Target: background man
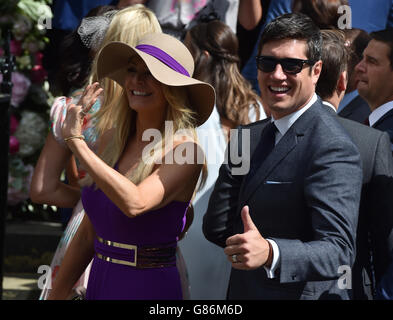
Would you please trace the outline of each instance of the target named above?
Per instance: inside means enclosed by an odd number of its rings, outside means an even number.
[[[336,117],[347,131],[357,146],[361,155],[363,174],[363,183],[359,213],[359,217],[356,241],[356,257],[352,272],[353,299],[366,299],[374,295],[376,286],[387,269],[390,251],[393,247],[393,239],[388,239],[393,227],[393,202],[390,197],[393,193],[391,182],[393,171],[393,162],[390,152],[389,136],[385,133],[347,119]],[[340,102],[346,90],[347,76],[348,53],[345,44],[344,34],[338,30],[322,30],[323,41],[322,58],[323,64],[322,71],[317,84],[316,91],[331,112],[335,113]],[[363,280],[367,275],[367,279]]]
[[[393,29],[385,29],[385,30],[374,32],[370,34],[372,39],[364,51],[362,59],[355,69],[358,73],[359,80],[357,87],[359,93],[368,103],[372,112],[368,118],[370,126],[382,131],[386,131],[389,134],[393,152]]]

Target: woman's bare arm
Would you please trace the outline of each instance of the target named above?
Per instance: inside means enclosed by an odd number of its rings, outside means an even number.
[[[67,185],[61,182],[60,179],[61,174],[71,157],[71,153],[69,149],[62,147],[55,139],[52,133],[50,132],[47,137],[34,171],[30,188],[30,197],[33,202],[71,208],[75,206],[80,197],[80,188]]]
[[[192,164],[180,164],[176,163],[170,164],[162,164],[145,179],[140,184],[136,185],[123,175],[106,164],[93,152],[89,148],[83,140],[75,139],[67,141],[67,144],[97,185],[120,209],[125,214],[130,217],[134,217],[151,210],[164,206],[173,200],[184,201],[191,198],[203,164],[198,164],[195,158]],[[187,142],[189,150],[193,149],[195,156],[197,153],[197,146],[191,142]]]
[[[95,232],[88,216],[85,214],[81,223],[67,250],[61,265],[52,289],[48,297],[48,300],[65,300],[70,294],[74,285],[85,270],[94,255],[94,246]]]
[[[251,30],[255,28],[258,24],[260,21],[262,17],[262,11],[263,9],[260,0],[240,0],[239,4],[238,15],[238,20],[242,27],[246,29],[247,30]]]

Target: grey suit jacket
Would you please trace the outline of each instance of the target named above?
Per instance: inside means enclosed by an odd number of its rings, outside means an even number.
[[[350,120],[339,117],[336,118],[348,133],[358,148],[361,156],[363,173],[363,184],[360,204],[356,246],[357,250],[355,262],[352,272],[353,299],[366,299],[367,297],[363,281],[363,269],[367,272],[372,284],[372,289],[375,289],[382,276],[386,271],[388,267],[390,254],[393,248],[393,237],[391,236],[393,227],[393,219],[392,202],[391,198],[393,194],[391,179],[393,172],[393,159],[391,156],[391,149],[388,134]],[[335,114],[331,108],[327,106],[327,110],[333,114]]]
[[[241,175],[234,175],[232,170],[235,166],[230,160],[222,166],[203,221],[203,230],[207,239],[223,247],[228,236],[243,232],[243,226],[240,215],[241,208],[245,205],[249,205],[251,218],[260,231],[263,237],[272,239],[277,243],[280,253],[280,263],[274,279],[268,279],[263,267],[250,271],[243,271],[232,269],[228,293],[228,299],[349,299],[349,291],[338,287],[338,279],[341,275],[339,266],[352,266],[355,258],[355,242],[362,177],[360,158],[358,150],[345,131],[333,116],[317,101],[296,121],[278,143],[247,184]],[[239,137],[250,130],[251,155],[255,149],[264,126],[271,120],[267,119],[240,128]],[[239,146],[238,154],[243,149]]]
[[[345,118],[358,122],[363,124],[364,122],[371,112],[368,103],[359,95],[356,97],[338,113],[339,116]]]

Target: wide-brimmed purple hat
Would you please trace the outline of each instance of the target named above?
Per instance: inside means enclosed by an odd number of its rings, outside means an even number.
[[[213,109],[215,102],[215,93],[214,89],[211,85],[193,78],[194,62],[192,55],[184,44],[175,38],[169,35],[161,33],[153,33],[144,36],[134,48],[123,42],[112,42],[107,45],[100,51],[98,59],[97,68],[98,78],[101,79],[107,77],[124,86],[124,82],[127,72],[127,68],[133,56],[138,55],[145,63],[154,78],[165,85],[172,86],[186,87],[191,107],[197,114],[198,125],[203,124],[209,117]]]

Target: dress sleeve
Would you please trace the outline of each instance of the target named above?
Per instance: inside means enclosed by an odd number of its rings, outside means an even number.
[[[67,108],[68,104],[71,102],[71,98],[68,98],[64,96],[61,96],[56,98],[51,108],[50,113],[50,129],[52,132],[57,142],[65,148],[66,147],[63,139],[62,132],[62,125],[66,116]]]
[[[51,108],[50,113],[50,127],[53,134],[57,142],[64,147],[66,147],[63,139],[62,132],[62,128],[67,112],[69,106],[72,103],[76,104],[79,99],[80,95],[76,94],[69,98],[63,96],[56,98]],[[95,118],[91,116],[98,111],[100,107],[100,99],[97,99],[96,103],[92,107],[87,114],[84,120],[82,127],[82,133],[85,137],[86,142],[91,149],[95,151],[97,147],[97,133],[95,129]]]

